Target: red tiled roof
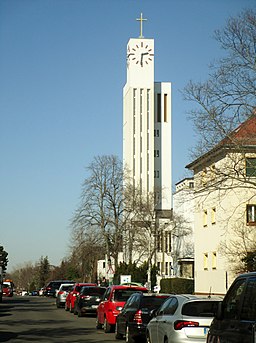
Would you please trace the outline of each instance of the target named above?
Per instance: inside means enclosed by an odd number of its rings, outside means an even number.
[[[237,128],[221,141],[212,149],[195,160],[186,166],[189,170],[199,163],[199,164],[210,156],[226,146],[227,147],[238,146],[242,147],[256,146],[256,114],[251,115],[245,122],[241,123]]]
[[[253,115],[240,125],[218,144],[219,145],[231,144],[252,145],[256,145],[256,115]]]

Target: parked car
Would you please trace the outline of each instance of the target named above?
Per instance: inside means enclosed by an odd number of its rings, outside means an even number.
[[[207,298],[191,295],[173,295],[169,297],[155,313],[153,319],[151,319],[147,326],[146,333],[148,343],[167,343],[169,342],[182,343],[186,342],[200,343],[206,342],[207,333],[218,307],[218,303],[223,299],[219,298]]]
[[[162,304],[170,295],[166,294],[146,293],[138,292],[131,295],[127,301],[123,308],[118,315],[116,321],[116,330],[115,328],[116,336],[115,334],[116,339],[122,339],[124,335],[126,337],[126,341],[131,343],[136,342],[142,342],[146,341],[146,327],[151,318],[151,311],[159,308]]]
[[[2,286],[2,295],[6,297],[12,297],[13,295],[13,288],[7,283],[3,283]]]
[[[222,343],[226,342],[235,343],[256,343],[256,271],[238,276],[232,284],[223,300],[223,302],[219,304],[218,310],[209,330],[207,338],[207,343]]]
[[[59,289],[58,290],[56,297],[56,304],[57,308],[63,307],[65,306],[66,298],[68,294],[72,287],[73,287],[74,283],[71,283],[67,284],[61,284]]]
[[[102,297],[106,290],[106,287],[88,286],[83,286],[79,294],[77,295],[74,306],[74,314],[76,314],[80,317],[87,313],[97,313],[97,309],[99,304],[102,299]]]
[[[97,284],[95,283],[75,283],[69,292],[66,298],[65,306],[65,310],[71,312],[72,314],[74,310],[74,306],[75,302],[77,296],[81,290],[83,286],[97,286]]]
[[[144,287],[135,286],[113,285],[107,288],[104,295],[102,300],[99,305],[97,309],[97,313],[96,328],[99,329],[103,326],[106,333],[114,331],[116,322],[116,318],[122,308],[130,296],[134,293],[140,291],[147,293],[148,289]]]
[[[53,280],[55,281],[50,281],[46,286],[44,290],[44,296],[50,296],[55,297],[56,295],[56,289],[59,289],[60,285],[65,283],[67,283],[65,284],[74,282],[71,280]]]

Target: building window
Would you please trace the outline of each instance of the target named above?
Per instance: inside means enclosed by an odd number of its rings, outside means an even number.
[[[154,173],[154,178],[159,178],[159,170],[155,170]]]
[[[247,225],[256,225],[256,205],[247,205],[246,208],[247,221]]]
[[[161,273],[161,262],[157,262],[157,268],[160,275]]]
[[[167,94],[164,94],[164,122],[167,122],[168,121],[167,112]]]
[[[216,224],[216,208],[214,208],[216,207],[212,208],[211,213],[211,222],[212,224]]]
[[[212,269],[214,269],[214,271],[217,267],[217,256],[216,252],[213,252],[212,255]]]
[[[154,137],[159,137],[159,129],[155,129],[154,132]]]
[[[168,262],[165,262],[165,275],[169,275],[169,274],[168,271],[169,273]]]
[[[165,235],[165,252],[168,253],[168,241],[169,235],[168,237],[168,233],[166,230]]]
[[[194,188],[194,182],[189,182],[189,187],[190,189]]]
[[[159,157],[159,150],[154,150],[154,157]]]
[[[256,158],[246,158],[246,176],[251,177],[256,177]]]
[[[169,251],[167,252],[171,252],[172,251],[171,242],[172,244],[172,239],[171,232],[168,233],[169,239]]]
[[[204,270],[208,270],[208,253],[204,253],[203,260],[203,266]]]
[[[157,94],[157,122],[161,122],[161,94]]]
[[[203,213],[203,226],[206,227],[207,225],[207,210],[204,210]]]

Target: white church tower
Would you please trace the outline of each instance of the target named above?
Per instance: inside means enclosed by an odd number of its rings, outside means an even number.
[[[171,210],[172,206],[171,159],[171,84],[168,82],[154,82],[154,39],[147,39],[142,36],[142,25],[144,20],[141,15],[139,20],[141,25],[141,30],[139,38],[131,38],[127,45],[127,81],[123,91],[123,160],[124,164],[130,171],[134,186],[139,186],[141,191],[145,194],[149,192],[154,192],[157,199],[157,210],[165,212]]]

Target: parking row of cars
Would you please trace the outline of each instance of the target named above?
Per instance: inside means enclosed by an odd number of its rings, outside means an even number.
[[[107,287],[101,287],[95,284],[86,284],[70,282],[61,285],[56,294],[56,305],[76,314],[80,317],[93,312],[96,318],[96,329],[103,329],[106,333],[115,332],[115,339],[125,338],[128,343],[142,342],[153,343],[204,343],[256,343],[256,272],[241,274],[234,282],[223,299],[219,297],[206,297],[188,294],[165,294],[151,293],[144,287],[132,285],[114,285]]]
[[[56,306],[65,308],[65,310],[81,317],[89,313],[94,313],[96,318],[96,329],[103,329],[105,333],[114,332],[116,339],[126,338],[126,342],[131,343],[140,342],[156,343],[185,342],[205,342],[208,330],[213,317],[217,310],[218,304],[221,300],[220,298],[206,298],[193,295],[182,295],[151,293],[144,287],[129,285],[114,285],[107,287],[101,287],[95,284],[78,283],[70,282],[61,285],[56,294]]]

